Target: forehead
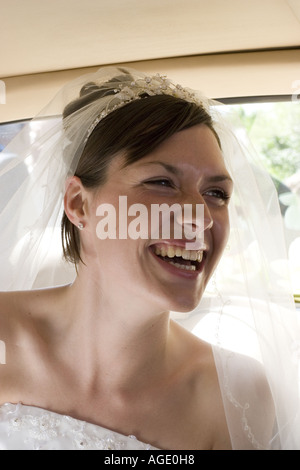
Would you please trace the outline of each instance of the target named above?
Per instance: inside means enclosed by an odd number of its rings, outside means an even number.
[[[166,170],[179,174],[185,170],[196,170],[210,167],[213,172],[213,170],[224,173],[227,173],[224,160],[223,155],[216,137],[211,129],[204,125],[199,125],[176,133],[164,142],[152,152],[141,159],[134,163],[134,167],[144,167],[160,163]]]
[[[226,168],[224,158],[217,139],[212,130],[205,125],[197,125],[176,133],[164,141],[153,151],[140,158],[133,162],[128,163],[127,159],[126,150],[115,156],[111,161],[108,168],[107,179],[115,178],[117,174],[126,179],[130,174],[150,169],[168,171],[178,176],[190,174],[201,174],[208,173],[210,176],[215,175],[222,175],[222,179],[227,179],[232,181]]]

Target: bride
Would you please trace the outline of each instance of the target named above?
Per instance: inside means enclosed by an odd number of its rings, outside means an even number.
[[[193,450],[297,448],[298,381],[294,349],[289,356],[285,348],[288,341],[297,344],[297,320],[287,301],[289,293],[277,291],[276,303],[263,270],[253,279],[243,243],[253,243],[252,227],[264,233],[266,220],[257,228],[257,220],[262,214],[254,179],[267,177],[247,164],[247,188],[241,178],[248,158],[215,112],[215,104],[161,76],[147,77],[132,69],[101,68],[95,75],[78,79],[53,101],[62,105],[62,96],[68,100],[59,118],[52,106],[43,112],[47,119],[39,117],[35,140],[25,147],[28,129],[7,148],[17,156],[0,176],[1,183],[18,174],[20,164],[26,163],[29,170],[1,213],[0,339],[5,346],[5,361],[0,367],[0,447],[10,449],[69,449],[84,448],[107,449],[158,449]],[[163,208],[191,206],[189,218],[167,209],[169,236],[163,234],[164,214],[156,227],[153,217],[153,206]],[[270,238],[266,246],[256,247],[264,269],[267,256],[272,262],[273,254]],[[243,284],[231,265],[237,257],[245,280]],[[129,207],[126,228],[120,205],[120,195]],[[295,387],[291,392],[291,382],[283,384],[282,370]],[[62,250],[56,236],[61,224]],[[242,339],[243,348],[236,348],[236,338]],[[202,206],[201,218],[195,210]],[[235,197],[236,212],[231,212]],[[252,224],[250,231],[242,225]]]

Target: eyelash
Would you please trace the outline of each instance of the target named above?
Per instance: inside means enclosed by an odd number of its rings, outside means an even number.
[[[215,193],[218,195],[212,196],[223,200],[226,201],[230,199],[230,196],[225,190],[221,189],[211,189],[206,192],[208,193]]]
[[[159,178],[161,179],[151,180],[145,181],[145,184],[161,185],[162,186],[173,187],[171,188],[175,187],[174,183],[170,180],[166,178]],[[165,184],[166,183],[168,184]]]
[[[214,193],[216,194],[212,196],[225,202],[229,200],[230,199],[230,195],[225,190],[217,188],[213,189],[209,189],[205,194],[207,194],[210,196],[212,195],[208,193]],[[144,184],[158,185],[160,186],[173,188],[175,187],[174,183],[170,180],[166,178],[159,178],[161,179],[149,180],[145,181]]]

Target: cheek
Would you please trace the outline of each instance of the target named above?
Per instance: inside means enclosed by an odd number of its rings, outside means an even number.
[[[217,253],[217,254],[219,258],[222,254],[225,248],[229,238],[230,230],[230,226],[228,212],[225,212],[227,213],[221,216],[223,217],[219,217],[214,220],[213,231],[214,245],[214,249]]]

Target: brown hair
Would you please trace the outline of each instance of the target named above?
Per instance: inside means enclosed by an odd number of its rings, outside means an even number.
[[[80,178],[83,185],[88,188],[96,188],[102,185],[106,180],[108,166],[114,157],[121,152],[125,153],[126,165],[130,165],[147,155],[175,133],[199,124],[203,124],[209,127],[214,133],[219,144],[219,139],[213,127],[212,118],[202,106],[168,95],[157,95],[135,100],[112,112],[98,123],[88,140],[77,165],[75,175]],[[64,212],[62,220],[62,237],[64,258],[76,265],[80,260],[80,238],[78,228],[73,225]],[[64,117],[71,114],[89,101],[100,98],[101,92],[99,88],[95,87],[95,91],[89,95],[93,99],[83,96],[66,108]],[[90,89],[92,84],[88,84]]]

